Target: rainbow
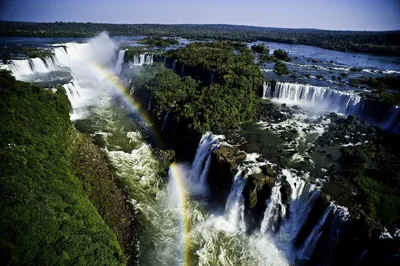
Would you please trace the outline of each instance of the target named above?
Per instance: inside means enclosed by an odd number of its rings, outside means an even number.
[[[182,238],[181,259],[182,265],[189,265],[189,255],[190,251],[189,246],[189,233],[190,225],[189,220],[187,216],[187,204],[186,200],[187,198],[185,188],[183,181],[184,175],[185,175],[180,167],[175,163],[170,164],[170,175],[173,179],[175,187],[179,197],[179,201],[178,205],[182,223],[181,240]],[[140,102],[134,100],[132,96],[129,93],[126,87],[122,83],[117,75],[110,70],[96,64],[92,64],[95,71],[96,71],[109,81],[117,90],[118,94],[122,96],[126,103],[138,114],[140,118],[148,127],[153,135],[157,140],[157,133],[153,130],[151,130],[151,121],[150,117],[146,111],[144,111]]]
[[[189,234],[190,226],[189,219],[187,216],[187,211],[186,192],[184,184],[182,181],[185,174],[183,173],[182,169],[175,163],[170,164],[170,175],[173,179],[175,186],[177,192],[179,197],[179,204],[178,204],[180,211],[182,223],[182,230],[181,234],[182,242],[182,250],[181,259],[184,265],[189,265],[189,256],[190,252],[189,245]]]
[[[108,69],[97,64],[92,63],[93,69],[95,71],[103,77],[109,81],[113,88],[115,88],[117,93],[123,98],[125,102],[139,117],[146,125],[149,130],[155,139],[160,140],[158,137],[158,133],[154,130],[153,130],[151,117],[149,115],[142,106],[142,105],[139,101],[135,100],[128,90],[115,73]]]

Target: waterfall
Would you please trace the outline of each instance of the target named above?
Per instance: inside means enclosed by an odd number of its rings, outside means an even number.
[[[177,60],[174,60],[172,64],[172,69],[175,73],[176,67]]]
[[[25,77],[37,73],[47,73],[56,69],[56,67],[54,63],[54,59],[51,57],[47,57],[42,59],[40,58],[33,58],[18,60],[11,60],[10,64],[9,65],[9,69],[17,79],[24,80]]]
[[[344,229],[345,228],[350,217],[350,213],[349,213],[347,208],[334,204],[333,205],[333,209],[330,216],[329,223],[329,231],[328,242],[324,251],[322,262],[321,265],[329,265],[330,263],[340,237]]]
[[[367,250],[364,250],[357,261],[356,265],[354,266],[357,266],[362,265],[365,260],[365,258],[369,250],[369,248],[365,249]]]
[[[148,65],[153,63],[153,54],[142,54],[138,55],[135,55],[133,59],[133,66],[137,66]]]
[[[139,57],[139,64],[141,65],[145,64],[145,54],[140,54]]]
[[[263,87],[263,94],[262,98],[264,99],[268,98],[271,94],[271,86],[268,82],[268,85],[264,80]]]
[[[122,68],[123,61],[124,63],[125,50],[120,50],[118,54],[118,58],[115,69],[115,72],[118,76],[121,72]]]
[[[219,147],[219,139],[210,132],[208,132],[203,135],[197,148],[195,157],[193,161],[191,170],[192,174],[192,176],[199,177],[201,176],[201,171],[203,168],[204,162],[205,160],[211,153],[213,151]]]
[[[282,202],[282,196],[280,191],[281,187],[281,183],[278,181],[272,189],[270,198],[265,205],[267,206],[264,213],[264,217],[262,222],[260,232],[265,233],[269,231],[275,232],[279,229],[279,224],[280,219],[286,215],[286,206]]]
[[[225,212],[224,216],[231,226],[232,224],[236,231],[246,232],[246,226],[244,218],[244,198],[242,193],[244,188],[246,184],[246,180],[242,179],[242,172],[240,169],[235,176],[233,182],[227,201],[225,208]]]
[[[117,45],[111,40],[107,34],[103,33],[94,38],[90,39],[88,43],[67,43],[62,46],[54,47],[51,51],[55,54],[51,57],[41,58],[33,58],[21,60],[12,60],[8,66],[12,73],[18,80],[29,81],[36,81],[38,77],[43,78],[45,73],[47,75],[45,80],[49,79],[49,73],[55,71],[67,72],[77,79],[83,79],[87,80],[88,78],[98,81],[100,77],[93,69],[93,65],[104,67],[106,67],[111,70],[116,70],[117,64],[115,55],[117,50]],[[123,61],[123,56],[120,60]]]
[[[202,137],[196,151],[196,154],[191,167],[190,174],[193,182],[198,183],[205,187],[207,184],[207,177],[209,168],[211,161],[211,154],[214,150],[218,149],[220,145],[220,140],[224,137],[222,136],[214,135],[210,132],[206,132]]]
[[[349,218],[349,213],[347,209],[332,203],[329,206],[324,212],[318,222],[313,228],[300,249],[298,249],[294,246],[297,236],[307,220],[308,216],[316,201],[319,195],[319,191],[316,186],[307,182],[307,176],[302,178],[294,172],[287,169],[283,169],[278,181],[275,184],[271,191],[271,196],[267,201],[263,219],[260,228],[261,235],[269,235],[273,237],[275,243],[286,255],[292,264],[296,264],[298,260],[310,260],[314,253],[314,251],[323,236],[325,242],[321,244],[325,248],[323,254],[319,251],[317,260],[322,262],[317,265],[324,265],[329,263],[334,252],[340,236]],[[282,201],[282,194],[281,189],[283,185],[282,182],[287,182],[291,189],[289,206],[287,208]]]
[[[345,225],[349,219],[350,215],[347,208],[331,203],[325,211],[322,216],[309,235],[303,245],[301,249],[299,254],[299,258],[303,260],[310,260],[313,254],[315,248],[324,232],[327,232],[328,236],[327,244],[324,244],[324,254],[319,254],[320,257],[318,265],[329,265],[332,256],[335,250],[337,243]]]
[[[301,259],[305,259],[310,260],[313,253],[314,249],[320,238],[322,234],[322,230],[330,213],[333,208],[334,205],[331,203],[329,207],[327,208],[318,222],[314,227],[310,234],[308,236],[304,243],[302,249],[301,247],[300,255]]]
[[[72,120],[76,120],[85,116],[86,112],[85,107],[86,107],[86,103],[84,97],[80,96],[83,90],[79,84],[77,80],[74,80],[70,83],[64,84],[63,87],[70,103],[72,108],[71,119]]]
[[[388,113],[384,119],[382,124],[382,128],[387,130],[391,130],[394,132],[399,132],[400,134],[400,107],[398,106],[393,106],[388,112]]]
[[[166,114],[163,119],[162,127],[161,128],[161,133],[163,131],[167,123],[170,112],[170,109]]]
[[[286,169],[281,171],[290,187],[291,189],[291,201],[289,209],[290,213],[289,218],[285,220],[283,225],[283,229],[291,234],[294,240],[301,228],[305,223],[309,213],[313,207],[315,202],[319,195],[319,191],[315,185],[308,183],[299,176],[293,173]]]
[[[211,71],[210,74],[210,83],[213,83],[214,77],[215,72],[213,71]]]
[[[136,65],[140,65],[140,60],[139,56],[134,56],[134,59],[133,64]]]
[[[181,72],[181,76],[184,77],[184,69],[185,65],[183,63],[182,65]]]
[[[152,98],[150,98],[148,104],[147,110],[150,111],[151,110],[151,106]]]
[[[283,169],[278,181],[277,181],[272,189],[270,198],[266,201],[266,207],[260,229],[260,233],[263,235],[270,235],[272,236],[277,247],[279,247],[294,264],[297,255],[297,251],[294,247],[295,241],[301,229],[305,223],[311,210],[312,209],[319,194],[319,191],[316,186],[305,181],[308,176],[302,177],[287,169]],[[283,182],[287,182],[290,185],[289,204],[288,208],[282,201],[282,194]]]
[[[152,64],[153,62],[153,55],[152,54],[150,55],[145,55],[145,64]]]
[[[297,105],[314,109],[318,111],[327,111],[340,113],[348,115],[359,115],[362,111],[364,102],[360,96],[353,93],[336,90],[326,87],[320,87],[316,86],[281,82],[277,82],[273,94],[270,90],[268,95],[268,89],[265,88],[266,96],[285,103]]]

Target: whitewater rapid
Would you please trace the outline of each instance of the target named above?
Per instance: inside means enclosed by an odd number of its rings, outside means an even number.
[[[17,79],[32,81],[37,74],[58,71],[68,72],[72,78],[70,82],[63,85],[72,107],[71,119],[93,136],[99,144],[114,168],[117,179],[123,184],[130,202],[136,211],[140,230],[138,249],[140,265],[261,265],[267,266],[294,265],[300,260],[310,258],[316,245],[323,226],[340,233],[349,216],[345,209],[332,203],[322,215],[304,243],[299,248],[294,245],[295,240],[315,202],[320,193],[318,187],[308,182],[308,174],[286,169],[274,168],[278,177],[266,202],[261,222],[255,230],[249,231],[246,221],[243,190],[250,175],[260,173],[263,165],[273,165],[267,161],[262,161],[254,155],[248,155],[244,163],[239,166],[235,175],[230,177],[233,181],[225,205],[220,208],[211,208],[208,183],[208,173],[211,166],[211,153],[223,145],[224,137],[209,132],[203,135],[200,141],[193,161],[171,165],[168,170],[154,155],[152,147],[146,141],[142,133],[129,116],[135,110],[115,99],[121,96],[109,82],[110,78],[124,80],[120,77],[124,67],[131,67],[132,63],[124,66],[124,51],[120,51],[115,43],[104,33],[84,44],[72,43],[54,48],[55,56],[46,63],[42,60],[13,61],[10,68]],[[284,203],[281,190],[285,182],[290,188],[290,197],[289,204]],[[145,55],[134,59],[133,65],[139,66],[144,62],[151,63],[153,58]],[[299,99],[304,92],[305,88],[299,88],[299,96],[294,97],[290,93],[282,94],[287,98]],[[314,92],[313,97],[325,98],[318,89],[307,89]],[[169,121],[166,114],[165,125]],[[286,85],[281,85],[284,92]],[[264,94],[269,90],[266,86]],[[181,71],[184,75],[184,66]]]

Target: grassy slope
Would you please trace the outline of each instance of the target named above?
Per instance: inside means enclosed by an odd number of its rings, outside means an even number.
[[[82,184],[71,171],[70,156],[73,151],[77,134],[69,118],[69,104],[63,91],[59,90],[55,93],[31,86],[25,83],[15,81],[4,73],[0,71],[0,130],[1,134],[0,145],[0,192],[2,196],[0,203],[0,257],[10,264],[49,265],[79,264],[121,265],[125,260],[115,235],[104,222],[85,194]]]

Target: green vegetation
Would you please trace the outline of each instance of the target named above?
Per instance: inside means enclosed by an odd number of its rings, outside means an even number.
[[[251,48],[254,52],[259,53],[265,54],[269,54],[269,49],[264,44],[260,43],[261,44],[258,44],[251,46]]]
[[[138,46],[140,47],[121,47],[121,49],[123,49],[125,48],[124,62],[126,62],[133,61],[135,56],[145,53],[147,51],[146,48],[142,47]]]
[[[0,50],[0,56],[2,60],[3,64],[9,63],[8,62],[10,58],[13,58],[17,57],[26,58],[39,58],[44,59],[48,57],[52,57],[54,54],[52,50],[44,48],[32,47],[22,47],[18,45],[9,45],[2,47]]]
[[[367,214],[375,219],[380,221],[383,225],[388,226],[393,225],[400,217],[400,158],[394,153],[390,149],[373,145],[364,145],[360,146],[349,147],[342,149],[341,167],[340,175],[345,176],[347,181],[352,183],[360,193],[355,197],[362,205],[364,210]],[[396,142],[392,142],[393,147],[397,147]]]
[[[21,47],[20,49],[21,53],[25,54],[30,58],[44,58],[53,56],[54,54],[52,50],[44,49],[33,47]]]
[[[396,56],[400,55],[400,31],[380,32],[331,31],[311,29],[286,29],[228,25],[171,25],[149,24],[109,24],[87,23],[65,23],[61,22],[49,23],[11,22],[4,21],[0,23],[0,35],[5,36],[24,36],[47,37],[90,37],[103,31],[108,31],[111,35],[118,36],[124,35],[129,36],[133,35],[138,36],[143,35],[163,37],[163,36],[174,37],[181,37],[198,40],[217,39],[224,39],[242,42],[267,41],[294,44],[302,44],[311,45],[334,50],[359,52],[376,53]]]
[[[10,265],[121,265],[126,261],[115,235],[105,223],[96,209],[89,200],[94,198],[96,189],[92,181],[83,183],[77,177],[94,176],[84,169],[84,160],[78,160],[76,147],[82,140],[69,119],[70,106],[64,91],[60,89],[54,92],[17,81],[6,71],[0,71],[1,114],[0,119],[1,130],[0,149],[0,189],[2,196],[0,203],[0,248],[3,262]],[[98,206],[106,206],[111,203],[94,202]],[[108,213],[107,207],[100,212]],[[89,193],[90,187],[94,191]]]
[[[287,75],[291,74],[291,71],[287,68],[286,64],[282,61],[277,61],[279,62],[275,63],[274,70],[275,73],[280,76],[283,75]]]
[[[353,79],[349,79],[349,85],[357,87],[364,85],[370,87],[373,91],[370,96],[379,100],[380,101],[385,102],[389,104],[396,105],[400,105],[400,75],[385,75],[387,76],[382,76],[374,78],[372,77],[362,77]]]
[[[279,49],[274,51],[274,55],[277,59],[285,61],[289,61],[291,60],[289,56],[288,52],[284,51],[286,50]]]
[[[219,132],[237,125],[242,122],[251,120],[254,114],[257,96],[264,80],[259,69],[254,63],[254,56],[250,49],[244,47],[241,53],[235,54],[233,50],[228,47],[224,49],[211,46],[221,46],[218,42],[214,44],[194,45],[165,53],[168,59],[177,60],[177,64],[185,64],[186,68],[190,67],[192,76],[182,78],[171,70],[161,65],[146,66],[143,74],[134,80],[132,85],[135,89],[135,97],[139,95],[145,91],[148,97],[152,97],[152,112],[160,122],[169,110],[175,122],[185,126],[190,129],[202,132],[208,131]],[[203,72],[208,76],[214,71],[215,75],[213,83],[209,84],[208,80],[201,79]]]
[[[171,45],[179,45],[179,41],[177,39],[171,38],[153,37],[148,37],[144,39],[137,42],[143,44],[145,44],[149,46],[156,47],[165,48],[170,46]]]

